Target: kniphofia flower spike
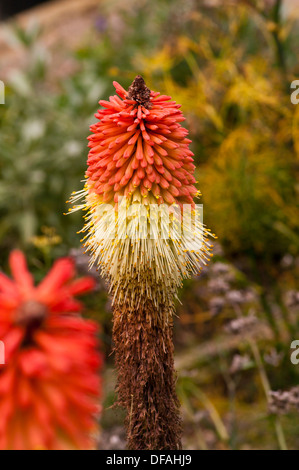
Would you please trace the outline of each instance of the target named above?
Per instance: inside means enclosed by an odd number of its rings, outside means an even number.
[[[127,424],[128,446],[132,449],[176,449],[181,447],[180,438],[181,430],[178,401],[176,396],[173,364],[172,321],[175,297],[183,279],[199,272],[209,259],[211,246],[208,240],[209,232],[197,217],[195,225],[189,221],[197,215],[194,199],[199,194],[195,186],[193,154],[189,148],[188,131],[180,125],[184,118],[178,106],[170,97],[149,90],[142,77],[137,76],[127,91],[119,84],[114,82],[117,95],[111,96],[108,101],[100,101],[101,108],[96,115],[98,122],[91,126],[92,134],[89,138],[88,168],[83,190],[73,194],[71,201],[74,205],[70,211],[85,209],[84,243],[91,256],[91,264],[96,263],[108,282],[114,305],[114,325],[113,334],[118,375],[118,402],[128,410]]]

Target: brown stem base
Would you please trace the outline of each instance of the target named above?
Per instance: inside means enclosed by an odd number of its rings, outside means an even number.
[[[181,449],[181,420],[179,410],[180,405],[175,390],[175,376],[173,354],[172,327],[171,322],[161,321],[151,322],[154,315],[152,303],[148,300],[139,311],[132,313],[125,311],[124,306],[120,309],[115,307],[113,335],[116,364],[118,371],[118,381],[117,385],[118,399],[117,403],[127,410],[126,422],[128,449],[133,450],[174,450]]]

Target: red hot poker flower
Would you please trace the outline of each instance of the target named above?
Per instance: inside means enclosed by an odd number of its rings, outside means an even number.
[[[174,301],[184,278],[197,274],[210,259],[212,246],[209,241],[210,232],[203,224],[194,201],[196,194],[193,159],[189,146],[188,131],[179,124],[185,120],[178,105],[168,97],[149,90],[141,76],[137,76],[127,91],[114,81],[117,95],[110,96],[109,101],[99,101],[102,107],[96,115],[98,122],[90,127],[93,134],[89,138],[89,151],[85,185],[83,190],[73,194],[71,201],[74,205],[70,211],[85,209],[84,244],[91,255],[91,264],[96,263],[108,282],[114,305],[113,325],[113,336],[118,377],[117,389],[118,403],[127,409],[126,425],[129,449],[167,450],[181,448],[181,423],[178,400],[176,396],[172,336],[172,317],[175,310]]]
[[[97,351],[98,343],[96,337],[97,328],[95,323],[84,319],[76,312],[80,312],[82,305],[75,299],[77,295],[91,290],[94,286],[94,280],[90,276],[74,281],[74,264],[70,258],[59,259],[44,280],[36,288],[26,265],[24,255],[19,251],[13,251],[9,259],[13,280],[0,273],[0,339],[5,345],[5,364],[0,366],[0,449],[6,450],[39,449],[88,449],[93,447],[92,433],[95,429],[95,415],[99,410],[98,400],[100,389],[100,383],[98,373],[102,360]]]

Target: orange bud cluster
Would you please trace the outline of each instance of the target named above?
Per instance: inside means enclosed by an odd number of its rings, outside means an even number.
[[[100,104],[105,109],[100,109],[96,116],[100,121],[90,127],[93,133],[89,138],[89,144],[88,169],[86,174],[90,191],[94,192],[102,197],[102,202],[109,202],[113,200],[117,203],[120,196],[131,196],[138,187],[142,196],[146,197],[150,191],[157,199],[159,204],[166,203],[193,204],[193,199],[197,191],[194,185],[195,181],[193,174],[195,167],[193,163],[193,154],[189,148],[190,140],[186,138],[188,131],[179,124],[185,120],[178,106],[170,97],[147,89],[142,78],[138,75],[127,92],[119,83],[113,82],[118,95],[110,96],[109,101],[100,100]],[[140,94],[148,90],[148,99],[140,99]]]

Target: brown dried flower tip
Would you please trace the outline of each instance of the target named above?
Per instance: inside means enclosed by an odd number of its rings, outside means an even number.
[[[150,90],[146,85],[144,80],[142,76],[138,75],[136,77],[130,86],[128,90],[127,99],[135,101],[140,105],[144,106],[147,110],[151,107],[150,98]]]

